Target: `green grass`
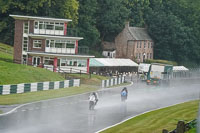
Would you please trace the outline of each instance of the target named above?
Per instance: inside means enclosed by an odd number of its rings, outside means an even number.
[[[13,53],[13,47],[12,46],[1,43],[0,44],[0,51],[9,52],[9,53]]]
[[[0,50],[0,85],[12,84],[25,83],[37,82],[50,81],[57,81],[64,80],[64,79],[60,74],[56,73],[40,68],[18,64],[13,63],[13,56],[7,53],[1,52]],[[3,44],[0,44],[0,47],[8,48],[11,47]]]
[[[185,133],[197,133],[196,128],[194,128],[192,129]]]
[[[87,92],[95,91],[99,88],[92,87],[94,86],[83,85],[80,87],[72,87],[60,89],[54,90],[43,91],[33,92],[18,94],[4,95],[0,95],[0,105],[7,105],[20,104],[32,102],[37,101],[49,99],[68,96],[84,93]]]
[[[198,109],[198,105],[199,101],[191,101],[193,102],[189,102],[173,106],[158,110],[154,111],[138,116],[123,123],[119,125],[102,132],[103,133],[161,133],[163,129],[166,129],[170,131],[176,128],[176,123],[177,125],[178,120],[183,120],[186,122],[188,122],[196,118],[197,116]]]

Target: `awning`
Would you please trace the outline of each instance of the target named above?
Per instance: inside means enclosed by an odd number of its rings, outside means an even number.
[[[90,61],[90,67],[114,67],[123,66],[138,67],[138,64],[133,61],[129,59],[113,58],[91,58]]]

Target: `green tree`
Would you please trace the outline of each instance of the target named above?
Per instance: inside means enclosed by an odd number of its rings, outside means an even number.
[[[123,1],[124,0],[97,0],[98,2],[98,9],[96,19],[97,17],[97,27],[100,32],[101,38],[102,40],[111,41],[112,41],[117,34],[124,28],[125,23],[128,18],[130,12],[127,8]]]
[[[95,0],[79,0],[80,5],[79,12],[79,20],[78,24],[79,36],[85,37],[84,38],[84,39],[80,41],[80,45],[84,45],[88,46],[93,49],[99,48],[97,47],[96,47],[99,43],[100,34],[96,27],[96,19],[97,5],[97,1]]]

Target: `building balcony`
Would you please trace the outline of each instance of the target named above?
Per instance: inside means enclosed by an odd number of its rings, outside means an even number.
[[[67,28],[65,32],[65,30],[57,30],[43,29],[34,29],[34,33],[32,34],[43,35],[58,36],[75,37],[78,37],[78,34],[77,29],[71,28]]]
[[[56,48],[46,47],[44,52],[39,52],[42,53],[49,53],[56,54],[71,55],[89,55],[89,48],[86,46],[79,46],[77,50],[75,49],[77,48]],[[38,52],[34,50],[29,50],[31,51],[26,51],[29,52]]]

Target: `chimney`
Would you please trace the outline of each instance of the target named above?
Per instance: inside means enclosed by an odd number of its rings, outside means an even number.
[[[125,28],[128,28],[129,26],[129,21],[125,22]]]

